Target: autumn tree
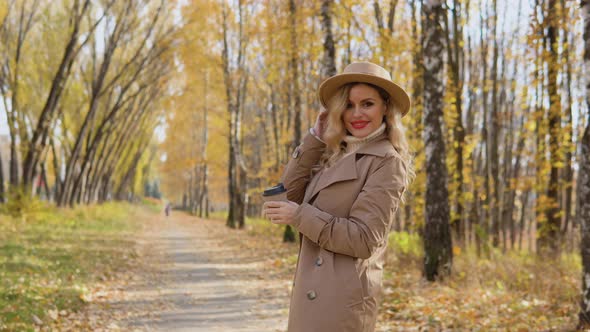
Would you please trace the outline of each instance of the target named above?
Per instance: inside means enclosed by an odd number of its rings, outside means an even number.
[[[27,195],[43,194],[48,199],[56,199],[59,206],[100,201],[113,197],[116,186],[133,190],[138,174],[135,170],[146,160],[142,157],[160,117],[159,98],[169,92],[165,88],[172,63],[166,53],[170,49],[168,35],[174,30],[170,14],[170,6],[161,1],[94,2],[85,0],[44,2],[23,0],[11,2],[0,29],[2,78],[0,82],[0,97],[7,115],[11,148],[10,167],[11,189]],[[139,138],[131,143],[130,138]]]
[[[581,143],[580,164],[580,169],[578,177],[578,219],[581,226],[581,234],[582,238],[581,247],[582,267],[583,265],[582,278],[582,294],[580,303],[579,324],[580,329],[590,327],[590,112],[588,112],[586,126]],[[586,0],[582,0],[581,5],[584,27],[584,66],[586,70],[590,70],[590,1]],[[587,109],[590,110],[590,80],[585,81],[586,103]]]
[[[464,202],[464,173],[463,158],[465,143],[465,132],[463,124],[462,96],[463,92],[464,72],[464,44],[462,28],[462,8],[461,1],[455,0],[449,14],[444,21],[446,38],[445,43],[447,51],[447,58],[449,63],[450,81],[450,92],[453,96],[453,106],[454,110],[452,119],[453,141],[455,164],[455,171],[452,179],[455,184],[456,190],[454,202],[454,217],[451,223],[455,231],[455,235],[458,242],[464,242],[465,234],[463,224]]]
[[[334,1],[332,0],[322,0],[321,5],[321,11],[320,13],[321,17],[323,37],[324,39],[323,45],[322,78],[326,78],[336,74],[335,55],[335,45],[332,27],[332,20]]]
[[[444,50],[444,32],[443,28],[444,10],[442,1],[432,0],[422,3],[425,19],[422,32],[424,65],[423,77],[424,81],[424,135],[426,154],[426,170],[427,174],[426,191],[426,219],[424,227],[424,247],[425,251],[424,264],[424,275],[428,281],[432,281],[450,274],[452,263],[452,252],[451,237],[449,225],[449,207],[448,203],[446,156],[442,129],[443,89],[443,59],[439,56]]]
[[[556,0],[548,0],[546,15],[547,26],[545,40],[548,47],[547,72],[549,105],[548,124],[550,165],[549,180],[547,186],[546,200],[543,209],[545,215],[544,222],[540,223],[538,245],[539,252],[548,251],[555,255],[559,248],[559,239],[558,237],[561,225],[561,218],[558,194],[559,192],[559,181],[558,172],[562,161],[560,148],[561,124],[562,111],[561,102],[561,95],[558,90],[558,86],[557,77],[559,72],[558,53],[558,30],[559,14],[561,10]]]
[[[245,226],[245,220],[247,172],[241,143],[242,135],[242,120],[245,96],[249,74],[246,65],[246,49],[248,44],[246,26],[249,20],[247,5],[240,0],[236,10],[237,31],[231,30],[230,21],[234,17],[230,11],[234,9],[224,4],[222,11],[223,50],[221,56],[222,60],[226,95],[227,107],[229,118],[228,124],[229,130],[228,143],[229,147],[228,182],[229,208],[227,220],[227,226],[233,228]],[[237,32],[236,41],[230,40],[232,32]]]
[[[82,1],[74,1],[70,15],[72,18],[70,21],[70,33],[63,54],[61,62],[53,78],[49,93],[39,117],[36,123],[31,139],[27,141],[26,152],[24,158],[22,170],[22,183],[25,188],[31,185],[36,172],[37,166],[46,148],[48,143],[47,139],[51,128],[51,124],[55,121],[59,103],[72,71],[75,60],[82,49],[90,40],[94,30],[106,15],[106,11],[97,19],[92,23],[91,30],[85,37],[80,38],[83,21],[87,14],[91,5],[89,0]],[[107,3],[107,8],[112,6],[113,2]]]
[[[576,241],[572,231],[576,224],[568,221],[574,198],[568,190],[578,174],[574,146],[581,138],[580,129],[573,125],[585,110],[576,97],[576,87],[583,74],[575,69],[580,60],[576,28],[577,7],[567,1],[538,1],[531,7],[521,0],[513,4],[499,1],[453,1],[442,4],[442,14],[417,1],[304,1],[277,2],[191,2],[182,8],[184,33],[178,40],[192,40],[175,60],[182,64],[179,77],[190,72],[191,89],[180,82],[165,121],[175,133],[186,133],[184,138],[166,135],[165,188],[182,187],[187,207],[193,209],[204,189],[200,189],[206,164],[210,172],[212,206],[236,215],[260,216],[262,202],[259,196],[265,187],[276,184],[295,144],[314,121],[320,107],[315,93],[320,82],[351,61],[367,60],[382,64],[402,86],[408,87],[412,96],[412,115],[403,119],[417,169],[422,169],[407,192],[409,203],[399,210],[393,224],[395,230],[413,232],[427,229],[425,224],[436,207],[427,196],[432,188],[446,189],[446,206],[439,209],[443,218],[448,213],[456,244],[465,248],[475,243],[479,254],[493,255],[496,249],[535,250],[536,235],[544,236],[549,204],[551,172],[558,173],[557,207],[561,225],[560,233]],[[202,112],[192,117],[181,114],[190,111],[190,100],[211,112],[205,121]],[[550,110],[557,110],[559,101],[564,107],[560,123],[550,122]],[[553,154],[551,125],[564,144]],[[447,167],[447,174],[429,178],[433,163],[437,172]],[[432,82],[443,89],[434,94],[423,85]],[[211,69],[208,80],[191,67]],[[174,170],[180,170],[182,179],[174,178]],[[435,38],[425,38],[432,31],[438,31]],[[175,147],[193,143],[193,149]],[[446,240],[431,240],[444,247]],[[435,203],[445,202],[445,198],[436,198]],[[439,52],[434,60],[432,48]],[[203,81],[209,82],[205,94]],[[203,129],[211,135],[205,140]],[[242,201],[245,209],[235,207]],[[210,158],[226,154],[228,158]],[[221,85],[212,81],[221,78]],[[551,37],[551,25],[556,33]]]

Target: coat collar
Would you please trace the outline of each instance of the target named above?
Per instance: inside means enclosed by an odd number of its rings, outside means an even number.
[[[333,165],[331,167],[323,169],[318,176],[314,177],[309,186],[313,188],[308,197],[303,200],[308,203],[319,191],[335,183],[345,181],[358,179],[356,162],[357,160],[357,155],[372,155],[382,157],[395,150],[387,138],[386,134],[382,134],[376,139],[364,145],[354,152],[344,156]]]
[[[374,140],[369,142],[362,146],[356,151],[352,154],[366,154],[373,155],[381,157],[384,157],[389,151],[393,149],[392,145],[387,138],[387,135],[384,133],[380,135]]]

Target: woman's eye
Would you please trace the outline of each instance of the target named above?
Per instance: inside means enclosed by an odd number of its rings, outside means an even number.
[[[373,103],[371,102],[366,102],[364,105],[365,109],[366,108],[373,106]]]
[[[353,107],[354,106],[350,103],[349,102],[346,106],[347,109],[349,109]]]

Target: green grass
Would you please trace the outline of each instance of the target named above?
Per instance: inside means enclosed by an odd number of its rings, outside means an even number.
[[[228,213],[227,211],[213,211],[215,212],[210,212],[210,219],[217,220],[223,220],[225,221],[227,219]]]
[[[28,211],[26,218],[9,216],[0,214],[0,330],[15,331],[30,331],[34,329],[33,314],[45,322],[49,321],[48,310],[77,311],[84,305],[83,298],[88,286],[99,278],[107,278],[117,270],[124,267],[132,253],[132,242],[128,236],[135,226],[128,221],[133,209],[129,204],[111,203],[99,206],[83,207],[72,209],[58,209],[46,206],[36,207],[34,211]]]
[[[150,197],[143,197],[141,200],[142,205],[146,206],[149,210],[155,213],[161,213],[164,209],[164,203],[162,200]]]
[[[423,247],[422,240],[418,233],[398,232],[391,232],[389,235],[389,250],[392,250],[395,255],[401,256],[405,256],[411,259],[411,258],[422,257],[423,253]]]

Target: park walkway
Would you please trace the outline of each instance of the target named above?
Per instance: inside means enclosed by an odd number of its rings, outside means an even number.
[[[158,216],[149,221],[138,240],[139,251],[146,271],[133,279],[137,282],[125,286],[119,299],[115,296],[111,306],[114,311],[130,313],[116,325],[122,330],[143,331],[200,331],[204,332],[257,331],[285,331],[286,325],[290,279],[270,280],[264,277],[265,258],[242,260],[235,247],[225,246],[221,239],[223,234],[228,232],[221,222],[197,219],[176,211],[170,217]]]

